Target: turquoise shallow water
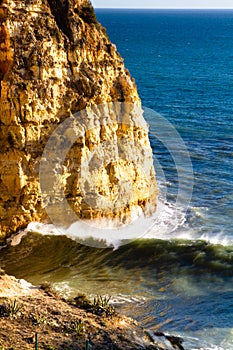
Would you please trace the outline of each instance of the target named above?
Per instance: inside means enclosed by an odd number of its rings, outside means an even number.
[[[189,152],[193,168],[193,184],[192,199],[188,206],[176,205],[179,181],[176,162],[166,144],[158,139],[158,120],[153,113],[144,113],[150,127],[150,138],[158,178],[161,216],[159,221],[147,236],[119,248],[98,249],[85,246],[72,239],[57,234],[52,227],[43,225],[32,225],[19,245],[2,248],[0,256],[0,263],[8,272],[37,284],[47,280],[53,282],[56,288],[69,295],[84,291],[90,295],[111,294],[113,300],[123,312],[138,319],[147,327],[182,335],[185,340],[185,349],[198,349],[233,350],[233,178],[233,40],[233,11],[156,11],[98,10],[97,15],[102,24],[106,26],[111,40],[115,42],[138,86],[143,105],[155,111],[167,119],[181,135]],[[190,174],[183,171],[185,184],[191,183]],[[179,219],[179,225],[174,224],[174,212]]]

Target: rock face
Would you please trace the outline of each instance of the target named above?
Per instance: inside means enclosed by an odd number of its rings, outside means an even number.
[[[42,154],[48,141],[55,129],[75,113],[90,108],[92,113],[86,112],[82,115],[84,128],[82,134],[77,132],[77,139],[70,148],[62,165],[61,180],[68,203],[79,218],[116,217],[123,221],[129,218],[134,207],[138,206],[147,212],[154,210],[156,205],[157,191],[152,161],[152,154],[148,139],[148,130],[137,121],[142,117],[142,113],[136,87],[114,45],[110,42],[104,29],[97,21],[91,4],[86,0],[0,0],[0,191],[0,236],[4,237],[26,226],[31,221],[49,220],[46,210],[46,203],[51,202],[52,192],[42,197],[39,173]],[[79,175],[81,165],[85,163],[95,147],[114,139],[115,158],[105,156],[106,162],[92,171],[89,164],[88,177],[85,182]],[[117,157],[122,142],[133,150],[135,160]],[[118,120],[112,116],[118,107],[121,111]],[[127,195],[125,184],[129,184],[131,195]],[[68,138],[68,131],[64,130],[64,139]],[[81,129],[77,122],[72,128]],[[101,200],[105,200],[105,205],[101,207]],[[121,200],[126,194],[127,200]]]

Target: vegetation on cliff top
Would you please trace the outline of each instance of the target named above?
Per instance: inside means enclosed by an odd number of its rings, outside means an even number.
[[[79,295],[75,298],[71,300],[66,300],[52,291],[49,285],[45,284],[39,288],[34,287],[23,280],[18,280],[2,273],[0,276],[0,350],[20,350],[25,349],[55,350],[86,349],[86,344],[89,344],[91,350],[111,350],[115,349],[134,350],[141,349],[167,350],[168,346],[162,344],[164,338],[170,349],[182,350],[181,340],[178,338],[165,336],[163,333],[158,333],[158,337],[157,342],[135,321],[124,316],[119,315],[111,304],[109,297],[103,297],[99,296],[91,300],[84,295]],[[37,337],[39,348],[36,344]]]

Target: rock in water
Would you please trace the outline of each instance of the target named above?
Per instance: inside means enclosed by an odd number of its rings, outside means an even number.
[[[157,190],[147,126],[143,119],[137,89],[116,48],[109,40],[105,30],[98,22],[90,2],[85,0],[0,0],[0,160],[0,210],[1,214],[0,233],[2,239],[33,221],[50,221],[45,206],[53,201],[66,202],[78,218],[116,218],[125,223],[132,215],[132,211],[139,207],[146,213],[156,210]],[[42,182],[48,177],[47,185],[41,195],[41,183],[39,175],[41,167],[41,158],[48,141],[53,145],[54,153],[44,153],[44,162],[50,163],[53,173],[57,173],[59,181],[50,183],[50,176],[42,166]],[[64,148],[67,152],[61,164],[57,158]],[[56,195],[59,185],[63,190],[64,198]],[[70,130],[78,136],[75,141],[69,137]],[[57,216],[61,215],[59,206],[54,209]],[[56,132],[57,127],[62,125],[60,134]],[[66,121],[73,118],[73,122],[67,126]],[[47,154],[53,159],[45,159]],[[55,171],[60,167],[61,171]]]

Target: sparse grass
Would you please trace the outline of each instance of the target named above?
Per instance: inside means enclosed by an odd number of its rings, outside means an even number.
[[[130,320],[117,314],[109,317],[113,309],[111,303],[109,296],[95,296],[95,305],[93,298],[90,300],[84,295],[79,295],[76,299],[76,303],[74,299],[67,301],[66,299],[49,297],[41,291],[35,290],[32,295],[21,295],[17,297],[0,297],[0,350],[23,350],[27,349],[36,350],[81,349],[85,349],[85,340],[86,342],[86,349],[96,348],[101,349],[139,349],[139,347],[135,342],[136,338],[145,339],[145,343],[151,343],[143,329]],[[16,280],[12,278],[12,288],[19,285]],[[76,306],[79,303],[86,307],[85,311]],[[7,287],[9,282],[8,277],[5,282]],[[2,292],[4,292],[4,282],[2,285]],[[17,315],[12,317],[8,317],[9,314]],[[125,327],[121,327],[121,325],[125,324]],[[8,293],[8,287],[5,292]]]
[[[111,295],[110,297],[104,296],[105,297],[100,296],[96,296],[98,297],[95,297],[93,302],[94,306],[99,307],[99,306],[103,308],[105,308],[109,306],[109,301],[110,303]]]
[[[106,327],[107,325],[105,318],[104,320],[103,318],[100,322],[101,326]]]
[[[38,313],[34,313],[36,314],[32,314],[30,317],[32,321],[33,324],[35,325],[39,325],[46,324],[47,320],[46,316],[43,316]]]
[[[94,312],[100,315],[106,314],[104,315],[109,316],[110,316],[114,314],[115,312],[115,308],[111,305],[109,305],[109,304],[111,297],[104,296],[98,296],[94,298],[93,304],[93,308]]]
[[[56,348],[52,345],[47,345],[46,348],[46,350],[56,350]]]
[[[12,301],[9,301],[6,303],[2,305],[2,313],[7,316],[11,317],[17,315],[22,308],[22,305],[19,303],[18,303],[16,299]]]
[[[81,294],[74,298],[74,302],[76,306],[84,309],[91,312],[100,315],[112,316],[115,312],[115,308],[111,305],[109,304],[111,299],[111,297],[103,296],[98,296],[94,297],[94,299],[92,302],[85,294]]]
[[[84,326],[81,320],[76,320],[78,321],[75,321],[73,326],[75,331],[78,336],[82,334],[83,334],[83,333],[85,330]]]

